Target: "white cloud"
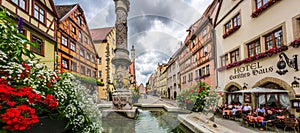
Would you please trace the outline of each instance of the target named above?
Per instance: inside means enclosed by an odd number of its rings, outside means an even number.
[[[184,40],[187,34],[186,30],[197,20],[201,17],[201,15],[207,7],[213,0],[130,0],[130,10],[128,20],[129,29],[128,46],[130,49],[132,45],[135,45],[137,55],[136,62],[136,67],[137,81],[140,83],[146,83],[150,75],[149,73],[156,70],[158,61],[167,63],[168,59],[179,47],[178,42]],[[90,28],[106,27],[114,25],[115,17],[114,1],[110,0],[69,0],[55,0],[55,4],[78,3],[83,7]]]

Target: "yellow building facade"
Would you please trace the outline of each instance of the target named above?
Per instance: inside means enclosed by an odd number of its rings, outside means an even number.
[[[6,9],[13,14],[15,20],[18,21],[18,18],[22,18],[23,22],[23,29],[22,34],[29,40],[37,44],[37,46],[35,47],[28,46],[28,50],[29,49],[34,52],[37,57],[40,58],[41,62],[47,65],[50,69],[54,69],[55,61],[55,54],[56,38],[57,22],[57,18],[58,18],[56,9],[52,0],[1,0],[0,5]]]
[[[108,99],[108,92],[110,91],[112,92],[114,87],[111,83],[113,82],[115,69],[112,63],[111,64],[111,60],[114,56],[114,51],[116,47],[116,32],[114,27],[108,27],[104,28],[90,29],[91,35],[94,42],[97,53],[99,57],[98,62],[98,80],[104,83],[106,85],[104,86],[98,86],[98,90],[99,96],[102,99]]]

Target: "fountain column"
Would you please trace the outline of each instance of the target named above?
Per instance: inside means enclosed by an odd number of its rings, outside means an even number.
[[[114,83],[115,89],[113,93],[113,103],[115,108],[120,109],[131,109],[132,107],[132,95],[130,90],[129,89],[130,85],[129,74],[129,70],[128,68],[131,63],[131,61],[129,58],[129,52],[127,46],[127,31],[128,33],[127,21],[129,6],[130,5],[129,0],[114,0],[115,4],[115,8],[116,20],[115,24],[116,32],[116,46],[115,55],[113,59],[112,58],[112,62],[115,66],[115,74]],[[126,106],[127,104],[131,105],[127,108]]]

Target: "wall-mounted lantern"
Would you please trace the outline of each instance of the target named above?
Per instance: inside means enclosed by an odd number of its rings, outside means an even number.
[[[243,90],[246,90],[248,85],[247,83],[244,83]]]
[[[293,88],[299,88],[299,82],[296,80],[300,80],[300,78],[294,77],[294,80],[291,84]]]
[[[279,74],[279,75],[283,75],[289,71],[286,69],[286,65],[287,65],[291,68],[295,69],[295,71],[298,71],[298,67],[297,56],[299,55],[293,55],[293,59],[289,59],[285,53],[280,53],[279,56],[279,61],[277,63],[277,68],[280,69],[275,72]]]

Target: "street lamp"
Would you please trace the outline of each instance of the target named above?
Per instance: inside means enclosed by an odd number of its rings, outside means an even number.
[[[299,82],[296,80],[300,80],[300,78],[297,78],[295,75],[294,80],[291,84],[293,88],[299,88]]]
[[[248,84],[246,83],[244,83],[243,90],[247,89]]]

